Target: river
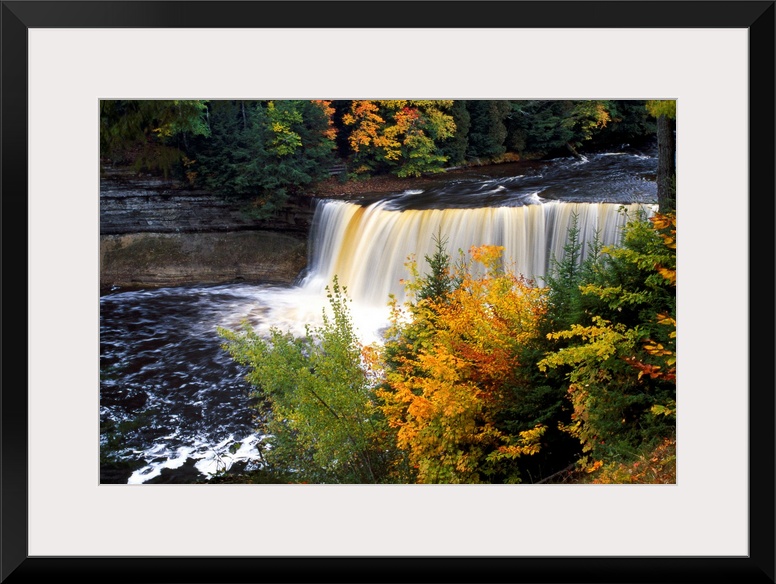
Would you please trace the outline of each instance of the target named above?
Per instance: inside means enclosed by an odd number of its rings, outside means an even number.
[[[604,243],[615,243],[627,212],[652,211],[656,200],[656,152],[625,149],[575,158],[499,165],[440,177],[425,188],[386,194],[365,194],[350,201],[318,200],[310,240],[310,260],[295,286],[244,283],[135,290],[113,290],[100,296],[100,421],[101,483],[186,483],[201,481],[217,473],[260,469],[263,437],[255,432],[256,420],[244,371],[222,350],[216,327],[237,328],[245,320],[262,332],[274,326],[301,334],[306,323],[317,323],[326,305],[325,288],[335,274],[349,288],[354,322],[364,342],[378,342],[388,315],[388,293],[402,297],[406,258],[413,254],[419,259],[433,252],[433,235],[443,234],[450,254],[483,244],[503,245],[516,270],[540,283],[553,257],[560,260],[570,220],[576,216],[584,241],[598,236]]]

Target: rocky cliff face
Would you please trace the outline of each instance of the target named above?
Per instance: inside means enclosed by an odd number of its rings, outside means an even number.
[[[231,200],[216,194],[185,189],[175,182],[148,176],[138,176],[124,171],[106,170],[100,180],[100,268],[101,288],[169,286],[199,283],[220,283],[234,281],[268,281],[282,283],[292,283],[305,267],[307,256],[307,238],[313,214],[310,201],[291,204],[286,211],[270,221],[251,219],[245,211],[245,203]]]

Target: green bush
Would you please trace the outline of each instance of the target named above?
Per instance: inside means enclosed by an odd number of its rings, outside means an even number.
[[[349,312],[346,292],[335,279],[328,295],[333,316],[324,312],[322,325],[317,327],[308,326],[305,336],[298,338],[273,328],[268,339],[262,337],[246,326],[239,333],[221,328],[218,333],[225,339],[224,347],[236,361],[249,367],[248,380],[255,388],[255,396],[260,398],[260,408],[269,410],[262,429],[268,436],[268,448],[264,456],[270,466],[282,472],[291,472],[298,482],[331,483],[387,483],[392,448],[384,443],[388,434],[386,422],[374,403],[373,387],[368,368],[364,366],[360,344],[354,332]]]

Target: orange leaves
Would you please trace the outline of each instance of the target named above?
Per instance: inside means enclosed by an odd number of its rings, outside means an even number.
[[[386,166],[399,176],[419,176],[424,172],[438,172],[447,158],[439,151],[439,141],[449,138],[454,134],[455,124],[452,116],[446,112],[453,106],[454,101],[414,100],[357,100],[351,102],[350,111],[342,116],[345,126],[353,126],[347,138],[351,149],[366,170]]]
[[[323,133],[326,138],[333,141],[336,137],[337,131],[334,125],[333,117],[335,110],[331,105],[331,100],[312,100],[313,103],[320,107],[323,112],[326,116],[328,121],[327,124],[327,129]]]
[[[651,379],[655,379],[668,376],[668,374],[662,372],[661,366],[643,363],[634,357],[625,357],[624,360],[635,368],[639,370],[638,379],[640,379],[646,375]]]
[[[600,460],[596,460],[591,464],[584,469],[586,473],[590,474],[594,472],[603,466],[603,462]]]
[[[539,427],[514,437],[503,434],[495,425],[500,389],[520,383],[520,365],[517,356],[520,345],[539,337],[539,320],[545,309],[544,293],[513,274],[501,270],[501,248],[489,245],[471,249],[472,265],[455,274],[461,285],[441,299],[420,301],[412,310],[415,321],[407,328],[396,327],[397,339],[387,343],[387,349],[402,353],[386,376],[386,384],[379,392],[383,411],[391,426],[398,429],[398,446],[407,451],[411,465],[417,469],[419,482],[479,482],[484,464],[539,452],[544,429]],[[485,275],[474,276],[472,272],[484,269]]]
[[[640,381],[645,375],[652,379],[661,379],[675,382],[676,374],[675,366],[676,360],[674,351],[668,349],[661,343],[649,339],[643,343],[643,350],[649,355],[658,358],[660,365],[652,363],[652,364],[645,363],[634,356],[625,357],[624,361],[639,370],[638,377]],[[662,314],[658,316],[658,323],[663,324],[671,324],[675,327],[675,323],[674,319]],[[670,338],[675,338],[675,330],[670,333]]]
[[[673,285],[676,286],[676,270],[674,269],[665,268],[661,267],[657,267],[657,272],[667,280]]]
[[[591,483],[596,484],[676,484],[676,437],[665,439],[656,447],[650,451],[640,453],[636,461],[629,463],[615,463],[603,464],[600,460],[590,464],[584,469],[590,474],[595,473],[591,478]]]
[[[658,233],[664,244],[669,249],[676,250],[676,218],[674,214],[663,214],[657,213],[650,218],[654,228]],[[659,264],[655,266],[656,271],[672,285],[676,286],[676,271],[675,267],[667,267]]]
[[[641,346],[648,355],[656,359],[657,363],[648,364],[633,356],[623,359],[638,370],[638,380],[647,375],[650,379],[662,379],[668,381],[675,382],[676,376],[676,355],[672,347],[667,347],[662,343],[648,338]],[[673,341],[676,337],[676,320],[666,313],[658,313],[655,320],[659,325],[673,328],[667,334],[668,339],[666,343],[673,345]]]
[[[362,147],[372,144],[376,146],[381,145],[380,131],[386,121],[378,114],[379,108],[375,102],[367,100],[354,100],[351,105],[351,111],[343,115],[343,123],[346,125],[351,125],[355,126],[348,139],[351,147],[354,152],[358,153]]]
[[[481,246],[474,246],[469,250],[473,261],[482,264],[491,273],[497,270],[498,266],[500,263],[502,254],[505,248],[502,246],[485,245]]]
[[[670,227],[674,229],[670,233],[675,234],[676,223],[676,219],[675,215],[667,214],[655,213],[650,219],[655,229],[660,230],[664,230]]]

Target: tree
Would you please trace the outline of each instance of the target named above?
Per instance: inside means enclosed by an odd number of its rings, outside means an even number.
[[[610,110],[611,106],[610,102],[603,100],[526,100],[511,102],[512,113],[510,117],[509,129],[510,133],[509,142],[511,146],[532,156],[544,156],[559,153],[565,150],[579,157],[578,149],[591,140],[607,126],[611,120]]]
[[[466,157],[466,151],[468,143],[468,136],[470,125],[470,116],[466,106],[466,100],[455,100],[450,111],[455,127],[455,134],[449,139],[441,143],[441,149],[442,153],[447,159],[449,164],[456,165],[463,163]]]
[[[564,425],[564,430],[579,440],[585,457],[580,460],[582,468],[592,471],[606,463],[628,461],[638,449],[653,447],[675,432],[675,288],[675,220],[673,216],[657,214],[647,221],[638,217],[625,225],[623,247],[602,249],[602,268],[596,271],[590,281],[581,283],[580,292],[591,300],[588,306],[590,323],[574,323],[566,329],[547,334],[549,339],[558,342],[558,346],[537,363],[541,371],[559,368],[564,371],[568,381],[568,397],[573,408],[571,422]]]
[[[217,193],[245,199],[248,211],[256,218],[266,218],[282,207],[291,195],[298,193],[304,187],[327,176],[333,160],[334,141],[331,106],[329,102],[301,100],[253,101],[214,101],[209,104],[211,136],[195,141],[190,156],[195,162],[190,169],[196,184]]]
[[[583,250],[578,223],[578,213],[574,212],[568,231],[561,259],[554,257],[550,258],[550,267],[544,279],[548,290],[549,310],[548,324],[554,330],[565,328],[573,323],[584,322],[587,308],[580,287],[584,283],[589,282],[598,267],[602,247],[598,231],[588,244],[587,255],[583,261]]]
[[[352,153],[352,160],[356,172],[365,173],[390,172],[400,177],[412,176],[441,171],[448,158],[442,153],[441,144],[453,136],[456,128],[453,118],[447,111],[453,106],[453,100],[356,100],[351,103],[350,111],[342,116],[343,123],[351,128],[348,139]]]
[[[373,390],[373,375],[362,358],[362,348],[355,334],[348,307],[346,292],[335,279],[328,291],[330,315],[324,310],[322,326],[308,327],[305,337],[297,338],[274,327],[268,339],[261,337],[247,325],[240,332],[220,328],[219,333],[225,340],[223,347],[239,363],[249,367],[247,378],[255,389],[254,396],[260,400],[259,408],[269,407],[269,413],[261,430],[269,436],[269,446],[264,456],[272,468],[283,473],[291,473],[298,482],[335,483],[378,483],[390,481],[394,449],[386,440],[390,435],[385,420],[375,402]]]
[[[467,157],[492,159],[503,155],[506,151],[505,140],[507,136],[505,121],[511,110],[510,102],[503,100],[467,100],[466,105],[470,118],[470,125],[468,139]]]
[[[544,309],[543,292],[512,272],[502,268],[501,247],[484,246],[471,249],[471,265],[460,267],[456,279],[460,284],[451,291],[419,299],[409,310],[414,317],[410,322],[403,321],[401,312],[395,309],[385,351],[390,356],[384,382],[376,392],[390,426],[395,429],[398,447],[406,452],[419,483],[519,482],[521,478],[516,460],[539,453],[545,428],[541,423],[527,425],[510,435],[498,427],[499,414],[523,381],[519,356],[522,348],[536,338],[540,317]]]
[[[649,100],[646,105],[647,111],[657,119],[658,155],[657,190],[659,210],[663,213],[669,213],[675,210],[676,206],[676,149],[675,140],[676,118],[676,100]]]
[[[190,138],[197,136],[208,136],[210,132],[207,122],[206,102],[199,100],[100,100],[100,153],[103,160],[132,165],[136,170],[161,171],[166,178],[177,163],[183,160]]]

